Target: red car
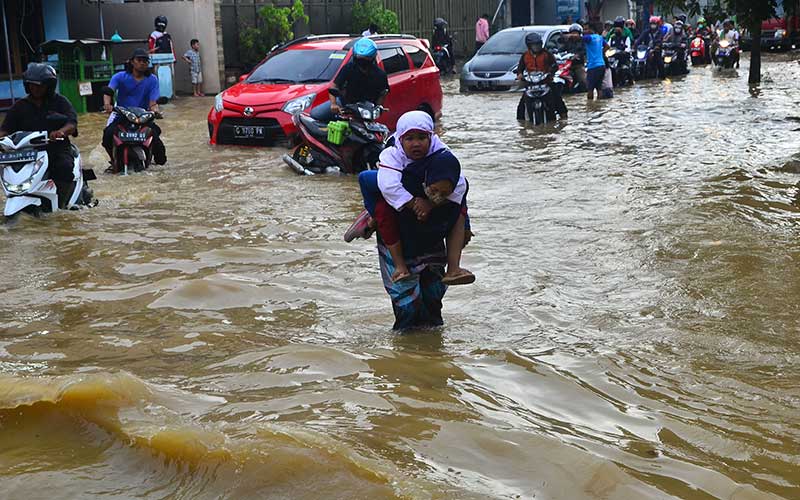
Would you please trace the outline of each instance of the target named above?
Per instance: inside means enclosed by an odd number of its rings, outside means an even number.
[[[353,45],[358,38],[347,35],[312,35],[290,42],[275,49],[250,73],[241,77],[240,82],[217,95],[208,116],[208,125],[211,144],[259,145],[268,146],[285,143],[296,130],[292,120],[292,114],[320,105],[329,99],[328,90],[339,71],[351,58]],[[383,114],[379,121],[393,130],[399,117],[405,112],[420,109],[440,115],[442,107],[442,94],[438,69],[429,52],[427,41],[408,35],[377,35],[372,37],[378,46],[377,63],[387,72],[390,90],[383,105],[390,110]]]

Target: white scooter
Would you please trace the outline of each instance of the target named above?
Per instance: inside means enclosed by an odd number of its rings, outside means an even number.
[[[26,212],[32,215],[57,211],[59,207],[56,184],[48,174],[48,154],[46,148],[49,141],[47,131],[36,131],[30,132],[20,131],[0,139],[0,172],[4,192],[7,198],[4,211],[5,217],[10,218],[21,212]],[[73,181],[68,184],[69,193],[64,208],[75,209],[84,206],[93,206],[93,194],[84,182],[96,178],[92,170],[83,171],[79,149],[73,144],[71,150],[73,161]]]

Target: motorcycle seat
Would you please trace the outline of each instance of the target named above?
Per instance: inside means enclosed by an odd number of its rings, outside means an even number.
[[[308,130],[311,135],[317,138],[327,139],[328,131],[328,124],[324,122],[315,120],[311,116],[300,114],[300,120],[304,126]]]

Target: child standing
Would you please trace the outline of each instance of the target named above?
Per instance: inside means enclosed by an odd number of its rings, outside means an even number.
[[[202,89],[202,80],[203,82],[202,71],[201,58],[199,50],[200,46],[198,39],[192,39],[190,43],[190,47],[183,56],[183,60],[190,64],[191,80],[193,87],[193,95],[199,97],[204,96]]]

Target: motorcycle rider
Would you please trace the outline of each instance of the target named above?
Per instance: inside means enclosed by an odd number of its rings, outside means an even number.
[[[545,104],[550,113],[557,112],[562,119],[566,119],[568,112],[562,97],[563,86],[553,84],[553,77],[557,67],[555,58],[549,51],[544,48],[542,36],[535,32],[527,34],[525,40],[528,50],[521,56],[517,68],[517,81],[522,81],[524,71],[549,73],[546,82],[550,87],[550,91],[545,97]],[[523,94],[517,109],[517,120],[525,120],[525,95]]]
[[[629,31],[632,35],[632,42],[634,42],[638,38],[639,34],[636,23],[637,22],[633,19],[629,19],[625,21],[625,26]]]
[[[657,70],[657,74],[660,79],[665,75],[663,60],[661,56],[661,48],[663,41],[663,37],[660,25],[660,17],[656,16],[651,16],[649,20],[649,28],[642,33],[636,41],[635,46],[638,47],[642,45],[649,46],[653,52],[652,59],[655,63]]]
[[[432,46],[441,46],[446,49],[450,63],[451,73],[455,73],[455,61],[452,38],[447,30],[447,21],[440,17],[434,20],[434,30],[432,38]]]
[[[174,53],[171,35],[166,32],[166,28],[169,20],[161,14],[154,19],[154,25],[155,29],[151,34],[148,40],[149,53]]]
[[[73,170],[74,162],[71,151],[69,136],[77,136],[77,114],[71,103],[64,97],[56,92],[57,74],[52,66],[42,63],[35,63],[30,65],[23,74],[23,81],[27,96],[17,101],[8,111],[0,128],[0,138],[19,131],[48,131],[48,116],[58,114],[66,116],[66,123],[59,129],[49,132],[50,141],[46,147],[48,158],[48,174],[56,185],[59,208],[65,208],[70,189],[70,183],[74,181]]]
[[[712,50],[712,55],[715,60],[715,64],[717,64],[716,56],[720,41],[725,40],[731,43],[733,60],[736,68],[739,69],[740,53],[739,46],[740,34],[735,28],[733,21],[730,19],[725,19],[722,24],[722,29],[720,32]]]
[[[104,111],[110,115],[103,135],[102,144],[113,162],[113,137],[117,121],[121,119],[113,111],[113,99],[115,90],[117,106],[128,107],[139,107],[159,114],[159,107],[157,103],[160,94],[158,80],[149,67],[149,53],[140,47],[133,51],[124,71],[118,73],[113,76],[103,96],[104,102]],[[160,137],[162,129],[152,121],[149,125],[152,132],[151,150],[154,162],[159,165],[165,164],[167,160],[165,147]]]
[[[621,16],[619,16],[614,19],[613,28],[606,34],[606,41],[609,42],[611,41],[612,37],[619,37],[620,33],[626,38],[630,40],[630,45],[632,45],[635,40],[634,33],[630,29],[626,27],[626,20]]]
[[[619,57],[619,62],[620,66],[629,65],[631,60],[632,47],[633,41],[632,37],[625,33],[624,20],[622,17],[618,17],[615,21],[615,26],[607,42],[610,47],[616,50],[622,51]]]
[[[676,54],[680,61],[686,61],[686,51],[688,44],[688,38],[682,21],[678,20],[673,27],[673,31],[664,38],[664,43],[674,45],[676,49]]]
[[[316,120],[326,122],[333,120],[341,111],[341,106],[362,101],[368,101],[381,106],[389,90],[387,74],[376,64],[377,46],[374,41],[368,38],[361,38],[353,45],[353,56],[348,64],[343,67],[332,84],[331,89],[338,90],[341,94],[338,98],[330,93],[329,101],[318,106],[311,111],[311,116]]]
[[[563,53],[569,53],[574,55],[572,66],[573,75],[576,88],[586,89],[586,73],[585,69],[586,49],[582,39],[583,29],[581,25],[577,23],[573,23],[568,29],[567,35],[562,37],[560,43],[559,51]]]

